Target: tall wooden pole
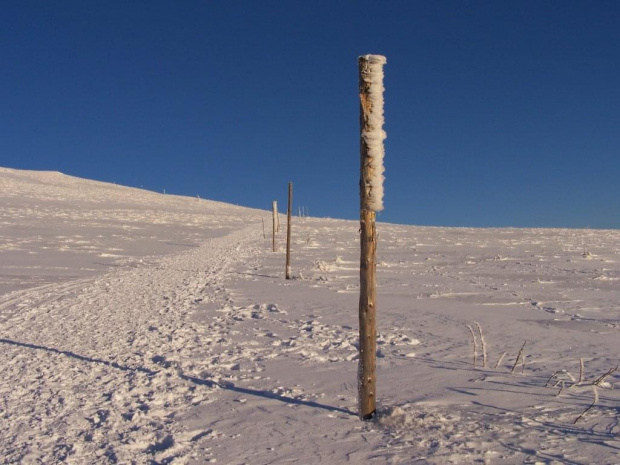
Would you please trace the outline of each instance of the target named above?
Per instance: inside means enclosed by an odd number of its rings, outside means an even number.
[[[360,273],[359,326],[360,335],[359,344],[360,353],[358,370],[359,416],[363,421],[373,419],[376,411],[376,255],[377,241],[375,220],[377,211],[383,208],[382,200],[383,192],[383,141],[385,134],[382,129],[383,119],[383,102],[382,67],[385,62],[385,57],[374,55],[368,55],[359,57],[360,130],[360,236],[361,242]]]
[[[276,241],[277,219],[277,202],[273,200],[272,205],[272,251],[276,253]]]
[[[292,201],[292,196],[293,186],[292,182],[289,182],[288,187],[288,199],[287,222],[287,238],[286,261],[286,268],[285,277],[287,280],[291,278],[291,267],[290,263],[291,247],[291,223]]]

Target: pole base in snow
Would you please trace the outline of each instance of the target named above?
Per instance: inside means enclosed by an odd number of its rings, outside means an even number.
[[[376,414],[376,410],[368,414],[361,416],[361,420],[365,421],[369,421],[373,420]]]

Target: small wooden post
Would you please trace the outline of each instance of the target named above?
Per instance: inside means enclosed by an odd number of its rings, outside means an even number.
[[[377,241],[375,220],[376,212],[383,209],[383,141],[385,134],[382,128],[383,122],[383,73],[382,68],[386,61],[384,57],[377,55],[367,55],[359,57],[360,133],[360,235],[361,242],[360,271],[359,328],[360,333],[359,346],[360,353],[358,370],[359,416],[361,420],[371,420],[376,412],[376,253]]]
[[[277,218],[277,202],[273,200],[272,205],[272,251],[276,253],[276,240]]]
[[[289,181],[288,188],[288,199],[287,222],[287,238],[286,261],[286,266],[285,279],[291,279],[291,267],[290,263],[291,245],[291,222],[292,200],[293,184]]]
[[[278,210],[278,205],[277,201],[274,201],[274,205],[276,221],[276,232],[279,233],[280,231],[280,224]]]

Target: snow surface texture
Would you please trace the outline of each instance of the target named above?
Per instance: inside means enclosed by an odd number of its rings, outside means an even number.
[[[362,136],[367,148],[368,162],[371,168],[371,175],[369,181],[369,190],[366,208],[375,212],[383,210],[383,202],[384,190],[383,186],[384,176],[384,141],[387,136],[383,129],[384,121],[384,104],[383,67],[386,63],[386,57],[379,55],[366,55],[362,57],[368,65],[361,73],[362,79],[369,84],[368,96],[371,106]]]
[[[620,464],[620,375],[616,372],[595,387],[591,384],[617,363],[620,350],[620,231],[574,230],[429,228],[378,224],[378,420],[363,423],[356,417],[357,315],[359,284],[357,221],[294,218],[292,258],[293,280],[284,280],[285,230],[278,235],[279,252],[271,252],[271,238],[263,239],[261,217],[272,214],[209,201],[158,194],[51,173],[0,170],[0,463],[145,464],[399,463],[408,464],[592,464]],[[475,369],[472,362],[472,337],[466,325],[476,328],[482,328],[489,362],[483,369],[481,351]],[[524,340],[523,363],[510,373]],[[597,403],[574,425],[574,421],[597,397]],[[581,358],[585,373],[579,383]]]

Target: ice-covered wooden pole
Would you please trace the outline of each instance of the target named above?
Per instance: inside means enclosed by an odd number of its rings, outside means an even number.
[[[291,279],[291,266],[290,262],[291,256],[291,223],[292,201],[293,186],[292,182],[289,182],[288,187],[288,199],[287,222],[287,237],[286,260],[285,279]]]
[[[358,58],[359,72],[360,117],[360,154],[361,158],[360,181],[360,234],[361,242],[359,320],[360,341],[359,339],[358,398],[359,415],[362,420],[371,420],[376,412],[376,274],[376,232],[375,217],[377,211],[383,210],[384,150],[383,140],[387,137],[383,127],[384,122],[383,79],[383,67],[387,59],[380,55],[365,55]]]
[[[277,201],[272,201],[272,251],[276,253],[276,242],[277,222],[277,214],[278,216],[277,207]]]

